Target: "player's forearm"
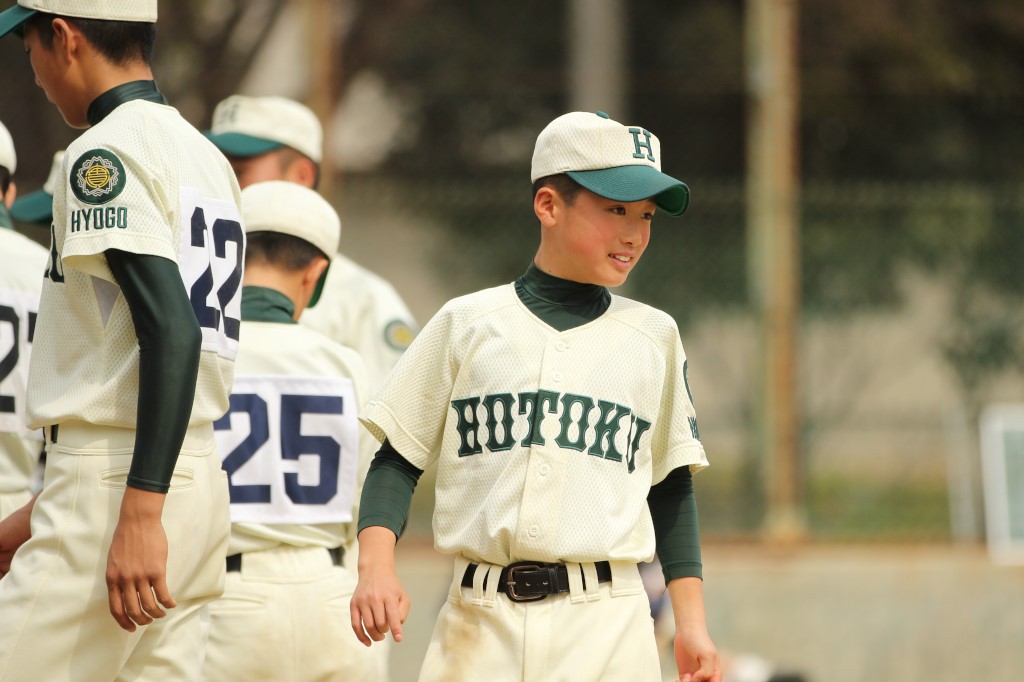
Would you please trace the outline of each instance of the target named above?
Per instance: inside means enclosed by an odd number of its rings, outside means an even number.
[[[128,479],[128,486],[155,492],[167,491],[190,418],[200,359],[201,334],[176,265],[172,261],[154,256],[143,256],[112,250],[107,252],[107,260],[130,309],[140,348],[138,413],[135,450]]]
[[[394,559],[397,537],[393,531],[381,526],[370,526],[359,532],[358,539],[359,547],[358,570],[361,576],[371,570],[378,570],[382,569],[394,572]]]
[[[677,633],[695,629],[706,632],[706,616],[702,590],[703,586],[702,579],[695,577],[685,577],[671,580],[667,586],[673,611]]]

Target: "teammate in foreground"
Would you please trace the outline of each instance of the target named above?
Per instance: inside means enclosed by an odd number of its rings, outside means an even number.
[[[0,520],[31,500],[34,476],[42,449],[41,432],[30,432],[25,425],[25,398],[30,350],[42,279],[48,255],[46,250],[30,239],[14,231],[8,211],[17,194],[12,176],[16,168],[16,154],[10,134],[4,125],[0,122]],[[7,562],[0,555],[0,577],[7,569]]]
[[[227,558],[228,574],[224,596],[211,605],[211,627],[203,678],[212,682],[264,680],[341,680],[379,682],[387,679],[386,651],[369,651],[348,634],[348,608],[356,576],[342,565],[343,547],[354,539],[359,487],[377,443],[357,423],[358,404],[366,389],[363,365],[357,353],[295,322],[307,306],[316,304],[333,253],[337,252],[341,225],[335,210],[314,191],[287,181],[254,183],[242,191],[242,213],[248,237],[242,301],[242,334],[230,411],[215,427],[222,456],[230,475],[233,523]]]
[[[14,219],[23,223],[30,223],[49,227],[52,220],[52,206],[55,187],[63,181],[63,162],[65,151],[61,150],[54,154],[49,174],[42,188],[19,196],[11,206],[11,214]]]
[[[229,525],[227,487],[215,450],[212,423],[227,411],[237,344],[244,245],[237,181],[224,157],[168,104],[153,82],[150,64],[157,14],[157,0],[116,3],[94,0],[60,4],[75,16],[45,14],[42,0],[19,0],[19,5],[0,15],[0,37],[18,28],[38,83],[72,128],[88,128],[66,151],[63,182],[55,188],[50,258],[43,285],[28,384],[28,426],[46,430],[48,457],[43,489],[34,500],[0,524],[0,552],[16,550],[10,572],[0,583],[0,678],[14,680],[198,679],[206,638],[207,604],[222,592]]]
[[[681,681],[721,681],[717,652],[707,632],[703,605],[699,545],[691,472],[707,466],[687,381],[686,359],[674,321],[660,310],[610,294],[605,287],[622,285],[646,248],[656,208],[677,216],[687,208],[688,188],[660,171],[660,142],[649,131],[616,123],[603,114],[575,112],[557,118],[539,135],[533,156],[534,209],[541,226],[541,242],[532,266],[515,282],[452,300],[426,325],[360,419],[383,444],[372,463],[363,491],[359,525],[359,582],[351,605],[353,631],[364,644],[382,640],[389,629],[399,642],[410,602],[394,571],[394,551],[418,476],[436,460],[435,548],[455,557],[454,578],[421,669],[420,680],[469,681],[486,669],[488,680],[661,680],[660,666],[648,601],[636,566],[658,554],[665,569],[676,620],[675,654]]]
[[[235,170],[241,187],[263,180],[286,180],[311,188],[317,185],[323,145],[322,128],[313,111],[298,103],[281,97],[251,97],[236,95],[224,100],[216,107],[209,138],[227,155]],[[299,322],[324,334],[338,343],[356,349],[365,362],[371,389],[377,389],[414,337],[415,323],[407,307],[390,283],[341,254],[334,254],[320,305],[305,312]]]

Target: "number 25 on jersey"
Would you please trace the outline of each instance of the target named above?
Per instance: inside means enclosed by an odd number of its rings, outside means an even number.
[[[229,477],[232,522],[298,524],[351,522],[357,472],[359,428],[354,387],[348,378],[332,377],[245,376],[236,377],[228,414],[214,424],[218,449]]]

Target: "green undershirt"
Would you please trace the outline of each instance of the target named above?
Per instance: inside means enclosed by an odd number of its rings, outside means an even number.
[[[702,577],[696,502],[690,469],[684,466],[674,470],[661,482],[651,487],[648,502],[654,525],[657,554],[661,563],[666,582],[681,577]],[[598,319],[611,304],[611,295],[605,287],[566,280],[546,274],[532,264],[514,284],[516,294],[532,313],[557,331],[565,331]],[[372,526],[384,526],[400,536],[405,527],[413,493],[422,472],[396,451],[389,441],[385,440],[370,466],[363,488],[360,505],[359,530]]]
[[[274,289],[252,285],[242,287],[241,316],[242,321],[267,322],[289,324],[297,324],[294,318],[295,305],[286,295]]]
[[[199,367],[201,344],[201,332],[176,263],[160,256],[136,254],[109,248],[104,255],[130,310],[140,350],[136,442],[127,482],[129,486],[162,493],[167,492],[176,462],[190,419]]]

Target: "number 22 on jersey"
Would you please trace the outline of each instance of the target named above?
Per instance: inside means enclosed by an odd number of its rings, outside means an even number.
[[[238,209],[234,202],[207,198],[197,188],[181,187],[180,195],[179,269],[202,333],[202,350],[215,352],[225,359],[234,360],[237,353],[241,311],[241,288],[243,274],[245,237]]]
[[[246,376],[236,377],[228,414],[214,424],[217,446],[228,474],[233,522],[269,524],[298,524],[351,522],[357,473],[359,428],[355,390],[350,379],[339,377]]]

